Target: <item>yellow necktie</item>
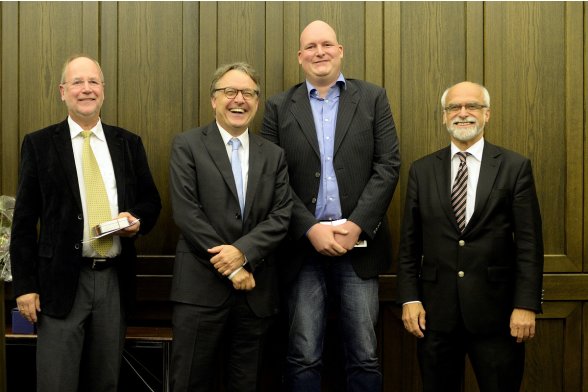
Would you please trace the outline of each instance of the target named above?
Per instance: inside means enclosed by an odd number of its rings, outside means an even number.
[[[81,131],[84,138],[82,154],[82,159],[83,175],[86,192],[86,202],[88,218],[88,222],[90,229],[90,237],[94,237],[93,227],[99,224],[112,219],[109,202],[105,187],[97,161],[90,145],[90,141],[91,131]],[[106,236],[95,240],[91,241],[91,245],[100,256],[106,256],[113,244],[112,236]]]

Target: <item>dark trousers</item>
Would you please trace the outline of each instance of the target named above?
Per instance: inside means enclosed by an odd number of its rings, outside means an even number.
[[[225,382],[228,391],[241,392],[253,392],[257,390],[258,367],[262,350],[262,342],[273,318],[258,318],[251,310],[243,293],[235,293],[222,307],[205,307],[188,304],[176,303],[173,310],[172,321],[174,338],[172,348],[172,392],[185,392],[216,391],[215,382],[221,372],[218,366],[218,354],[224,344],[228,349],[228,363],[224,370]]]
[[[522,381],[525,353],[523,343],[519,343],[506,332],[500,334],[485,336],[471,334],[462,325],[454,331],[450,333],[426,330],[424,338],[418,341],[418,353],[424,392],[459,392],[463,381],[466,353],[470,360],[481,392],[518,392]]]
[[[87,267],[82,267],[73,308],[66,318],[60,319],[39,313],[37,349],[37,392],[112,392],[117,390],[122,352],[124,347],[125,325],[120,301],[118,277],[114,267],[97,272]]]

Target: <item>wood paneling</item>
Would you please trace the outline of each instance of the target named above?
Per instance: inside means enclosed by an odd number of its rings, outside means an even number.
[[[154,232],[137,243],[143,260],[173,257],[178,232],[172,220],[168,191],[168,164],[171,141],[178,132],[213,121],[208,87],[214,70],[223,63],[242,60],[250,62],[261,73],[262,103],[251,129],[260,131],[264,99],[304,80],[297,59],[300,32],[311,20],[322,19],[333,25],[344,48],[343,71],[345,76],[363,79],[386,87],[400,138],[402,163],[400,182],[388,212],[395,254],[397,250],[407,174],[411,162],[448,144],[447,133],[441,123],[440,95],[446,87],[465,79],[486,84],[492,97],[492,112],[486,139],[524,154],[532,160],[543,217],[545,244],[545,311],[538,321],[537,338],[528,344],[524,391],[588,391],[588,307],[588,265],[584,264],[588,250],[586,227],[588,220],[588,159],[585,146],[588,134],[585,122],[588,91],[586,58],[588,15],[582,2],[226,2],[1,2],[0,117],[0,181],[2,194],[16,194],[20,140],[27,133],[64,119],[66,111],[57,91],[63,62],[70,54],[82,52],[98,57],[106,78],[106,98],[102,113],[103,121],[130,129],[142,137],[165,206]],[[389,274],[381,277],[381,308],[378,335],[386,391],[417,391],[421,388],[415,353],[416,341],[403,331],[399,308],[394,304],[396,281],[394,264]],[[470,368],[466,378],[466,391],[477,390]],[[330,383],[338,365],[326,363]]]

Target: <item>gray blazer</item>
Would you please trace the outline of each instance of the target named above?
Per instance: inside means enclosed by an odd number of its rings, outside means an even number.
[[[249,172],[244,213],[241,217],[237,193],[229,159],[217,125],[215,121],[206,126],[190,130],[176,136],[173,142],[170,166],[170,189],[174,220],[182,233],[177,246],[171,293],[171,299],[178,302],[208,306],[220,306],[227,300],[234,289],[228,279],[217,272],[210,262],[211,256],[206,249],[223,244],[232,244],[244,253],[248,261],[246,268],[254,273],[256,287],[245,295],[256,316],[264,317],[278,312],[277,278],[273,252],[286,234],[290,219],[292,204],[288,182],[287,167],[283,151],[250,131]]]

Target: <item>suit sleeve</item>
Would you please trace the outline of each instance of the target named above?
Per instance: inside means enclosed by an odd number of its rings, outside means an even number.
[[[515,290],[513,306],[519,308],[523,308],[541,312],[542,282],[544,255],[542,232],[542,221],[530,162],[527,158],[522,166],[516,181],[512,209],[514,224],[514,237],[517,251],[516,258],[516,269]]]
[[[271,253],[285,237],[288,231],[292,207],[293,203],[290,194],[290,189],[287,166],[283,151],[280,149],[277,164],[274,190],[273,205],[270,212],[264,220],[260,222],[248,233],[233,243],[233,245],[242,251],[250,262],[253,269],[257,266],[257,264]]]
[[[372,174],[362,193],[354,210],[350,215],[349,219],[360,226],[369,237],[373,238],[377,231],[387,210],[399,179],[400,160],[399,145],[396,130],[387,96],[384,89],[378,89],[375,101],[374,127],[373,131],[374,137],[374,151],[372,159]]]
[[[195,250],[200,257],[209,260],[207,251],[210,247],[227,243],[216,231],[210,222],[202,207],[197,188],[198,174],[194,157],[184,134],[180,134],[173,140],[170,162],[170,193],[174,220],[184,238]]]
[[[290,186],[290,191],[293,203],[292,208],[292,218],[289,230],[294,238],[298,239],[304,236],[311,226],[312,226],[318,222],[314,215],[311,213],[293,189]],[[280,146],[279,129],[279,111],[277,107],[278,105],[271,99],[266,102],[266,104],[261,135],[268,140]]]
[[[10,249],[12,273],[14,278],[13,287],[15,297],[29,293],[38,293],[39,289],[36,274],[38,260],[37,251],[38,247],[37,238],[37,224],[41,215],[40,208],[42,204],[42,194],[40,190],[37,167],[37,160],[33,144],[29,136],[26,136],[23,141],[21,152],[20,173],[11,233]]]
[[[420,300],[419,291],[419,276],[421,268],[422,250],[422,222],[419,208],[418,191],[418,179],[414,165],[410,168],[405,201],[405,206],[403,220],[401,230],[401,235],[399,253],[398,278],[398,295],[397,302],[401,304],[411,301]]]
[[[144,146],[140,137],[138,136],[133,156],[134,160],[133,164],[137,180],[137,187],[136,200],[130,208],[128,212],[134,216],[140,219],[141,222],[139,234],[147,234],[154,226],[159,216],[160,211],[162,207],[160,196],[153,179],[149,166]]]

